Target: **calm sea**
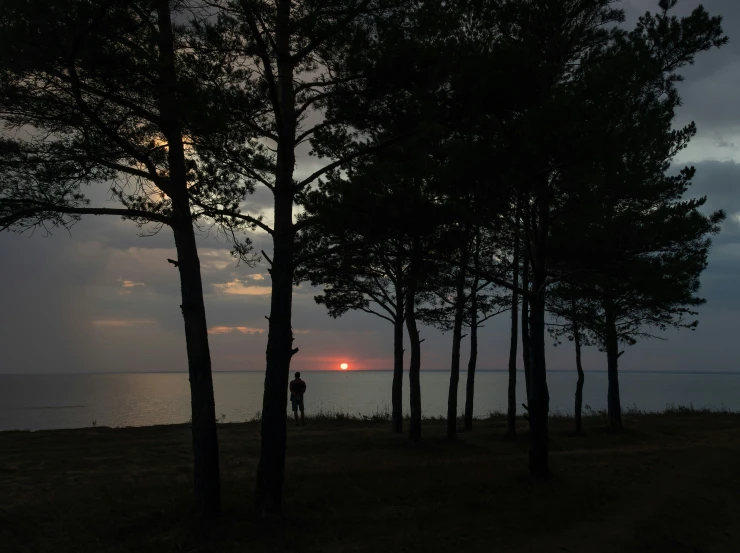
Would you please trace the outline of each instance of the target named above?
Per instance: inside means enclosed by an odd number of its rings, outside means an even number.
[[[135,373],[129,374],[20,375],[0,375],[0,430],[32,430],[88,427],[95,423],[100,426],[136,426],[187,422],[190,417],[189,382],[185,373]],[[651,410],[662,410],[669,404],[740,410],[740,373],[667,373],[625,372],[620,375],[620,388],[623,406]],[[305,399],[307,414],[321,410],[367,415],[390,409],[391,371],[305,371],[303,375],[308,387]],[[214,373],[216,413],[227,422],[238,422],[254,417],[261,408],[263,376],[260,372]],[[505,411],[508,377],[504,371],[478,371],[476,375],[475,416],[486,416],[490,411]],[[423,414],[431,416],[445,415],[449,375],[441,371],[423,371],[421,377]],[[552,410],[572,414],[576,373],[548,371],[548,381]],[[606,373],[587,371],[584,390],[584,404],[600,410],[606,406]],[[459,391],[460,411],[463,407],[466,373],[462,371]],[[404,382],[404,410],[408,410],[408,376]],[[518,405],[524,400],[524,387],[520,384]],[[520,372],[519,380],[523,385],[523,376]]]

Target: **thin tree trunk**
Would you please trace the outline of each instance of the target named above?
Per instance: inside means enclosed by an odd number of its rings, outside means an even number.
[[[290,56],[290,18],[291,2],[287,0],[278,0],[275,37],[277,55],[277,96],[279,116],[277,120],[278,142],[274,191],[275,209],[273,235],[274,252],[270,270],[272,288],[266,356],[266,369],[261,428],[261,453],[256,475],[255,502],[257,511],[263,518],[279,514],[281,510],[284,478],[287,430],[287,391],[291,358],[298,350],[292,348],[293,339],[291,322],[292,310],[292,287],[294,264],[293,185],[293,174],[295,162],[295,123],[293,65]]]
[[[529,404],[531,394],[530,390],[531,356],[529,321],[529,293],[522,294],[521,311],[522,354],[524,370],[527,405]],[[523,248],[522,257],[522,289],[526,291],[529,290],[530,279],[529,274],[530,263],[527,255],[526,248]]]
[[[421,415],[420,382],[420,364],[421,360],[420,351],[421,344],[415,316],[415,299],[417,286],[416,281],[419,269],[418,265],[420,261],[416,240],[412,246],[411,265],[409,272],[409,282],[406,288],[406,308],[405,317],[410,346],[409,384],[410,388],[410,410],[409,441],[413,443],[421,440]]]
[[[616,433],[623,429],[622,422],[618,375],[618,359],[620,355],[618,348],[618,337],[616,325],[616,316],[613,304],[610,299],[605,302],[606,344],[608,383],[608,418],[609,428]]]
[[[581,345],[580,332],[578,323],[576,299],[572,297],[572,318],[576,357],[576,365],[578,377],[575,398],[575,434],[582,434],[582,405],[584,380],[585,378],[581,360]]]
[[[548,461],[548,394],[546,378],[545,341],[545,301],[544,290],[540,288],[544,282],[544,276],[539,277],[536,273],[533,282],[535,291],[531,300],[530,313],[530,321],[532,360],[530,376],[530,397],[528,408],[530,427],[530,438],[529,467],[531,476],[537,479],[545,479],[549,476]]]
[[[181,308],[184,321],[191,396],[192,437],[194,462],[193,469],[193,478],[196,512],[203,517],[211,517],[220,513],[220,479],[218,445],[210,355],[199,259],[188,198],[182,130],[176,103],[177,80],[174,59],[174,42],[169,4],[166,0],[159,0],[156,5],[159,29],[160,87],[159,107],[162,121],[161,126],[168,144],[169,183],[172,202],[172,224],[177,254],[177,265],[180,277],[182,303]]]
[[[455,311],[453,325],[453,335],[451,369],[448,396],[447,427],[447,439],[451,441],[455,441],[457,428],[457,404],[460,362],[460,347],[462,339],[462,328],[465,311],[465,281],[466,275],[464,269],[458,269],[456,292],[456,298]],[[465,256],[464,263],[467,257]]]
[[[402,395],[404,351],[403,346],[404,319],[403,318],[404,309],[403,302],[403,296],[399,290],[400,284],[398,284],[396,290],[396,316],[394,322],[394,366],[392,388],[392,427],[394,433],[401,433],[403,429]]]
[[[508,399],[507,422],[507,430],[506,434],[508,438],[514,438],[516,434],[516,369],[518,337],[518,295],[515,289],[512,293],[510,350],[509,365]],[[516,239],[514,250],[512,281],[515,287],[518,285],[519,259],[519,238]]]
[[[477,363],[478,345],[478,322],[477,311],[478,309],[477,292],[479,280],[476,276],[473,282],[472,293],[470,308],[470,355],[468,365],[466,388],[466,397],[464,421],[464,427],[466,431],[471,430],[473,424],[474,402],[475,372]]]

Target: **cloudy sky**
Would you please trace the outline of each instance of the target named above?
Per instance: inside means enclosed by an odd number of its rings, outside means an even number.
[[[68,232],[58,230],[53,236],[0,234],[0,373],[38,373],[168,371],[187,371],[177,270],[165,260],[176,257],[171,233],[165,230],[153,237],[141,237],[133,223],[114,218],[88,217]],[[691,195],[709,197],[707,209],[725,209],[729,215],[720,236],[716,237],[700,293],[709,301],[701,310],[698,330],[664,333],[665,341],[650,340],[630,348],[620,361],[624,370],[670,370],[737,371],[740,348],[736,326],[740,310],[740,204],[740,72],[740,3],[735,0],[710,0],[703,3],[711,15],[722,15],[730,43],[724,48],[701,55],[694,66],[685,70],[686,81],[680,87],[684,101],[676,125],[696,121],[699,134],[676,161],[676,167],[691,163],[698,169]],[[216,371],[264,370],[270,280],[264,264],[255,268],[237,267],[229,252],[229,245],[204,231],[199,239],[213,366]],[[299,353],[293,358],[293,369],[334,369],[344,360],[354,369],[388,369],[392,363],[392,327],[385,321],[363,313],[351,313],[336,321],[312,300],[318,291],[302,285],[294,291],[294,326]],[[481,331],[480,369],[505,369],[508,357],[508,313],[489,321]],[[443,369],[449,365],[450,335],[422,327],[423,369]],[[571,369],[574,361],[570,346],[549,347],[548,368]],[[657,0],[624,0],[629,26],[638,14],[657,5]],[[586,369],[605,369],[604,356],[593,348],[583,356]],[[298,163],[298,175],[310,173],[316,162],[302,151]],[[272,250],[265,234],[255,236],[256,249]],[[685,14],[700,3],[695,0],[681,0],[679,14]],[[255,206],[267,206],[270,198],[260,193],[253,198]]]

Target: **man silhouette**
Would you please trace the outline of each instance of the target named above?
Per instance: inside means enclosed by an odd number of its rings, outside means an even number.
[[[300,372],[295,372],[295,378],[289,385],[291,403],[297,427],[299,425],[305,426],[305,420],[303,396],[306,390],[306,385],[304,381],[300,379]],[[298,410],[300,407],[301,419],[300,424],[298,417]]]

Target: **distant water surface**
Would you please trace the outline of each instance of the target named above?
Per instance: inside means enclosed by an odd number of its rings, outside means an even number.
[[[138,426],[187,422],[190,417],[190,401],[188,377],[185,373],[130,373],[124,374],[0,375],[0,430],[32,430],[88,427],[95,423],[100,426]],[[620,375],[620,389],[623,407],[635,406],[644,410],[662,410],[669,404],[740,410],[740,373],[713,373],[625,372]],[[370,415],[390,409],[392,371],[305,371],[302,376],[307,383],[306,409],[309,414],[318,410]],[[261,408],[264,372],[240,372],[236,373],[213,373],[217,416],[225,415],[225,422],[238,422],[254,417]],[[478,371],[476,375],[475,416],[484,416],[493,411],[505,411],[508,377],[504,371]],[[421,377],[423,414],[430,416],[445,415],[450,374],[442,371],[422,371]],[[552,410],[572,414],[576,373],[549,371],[548,382]],[[586,372],[583,402],[595,409],[605,409],[607,384],[605,372]],[[463,409],[467,373],[460,374],[459,411]],[[524,401],[523,373],[518,373],[518,406]],[[404,379],[404,409],[408,411],[408,374]]]

